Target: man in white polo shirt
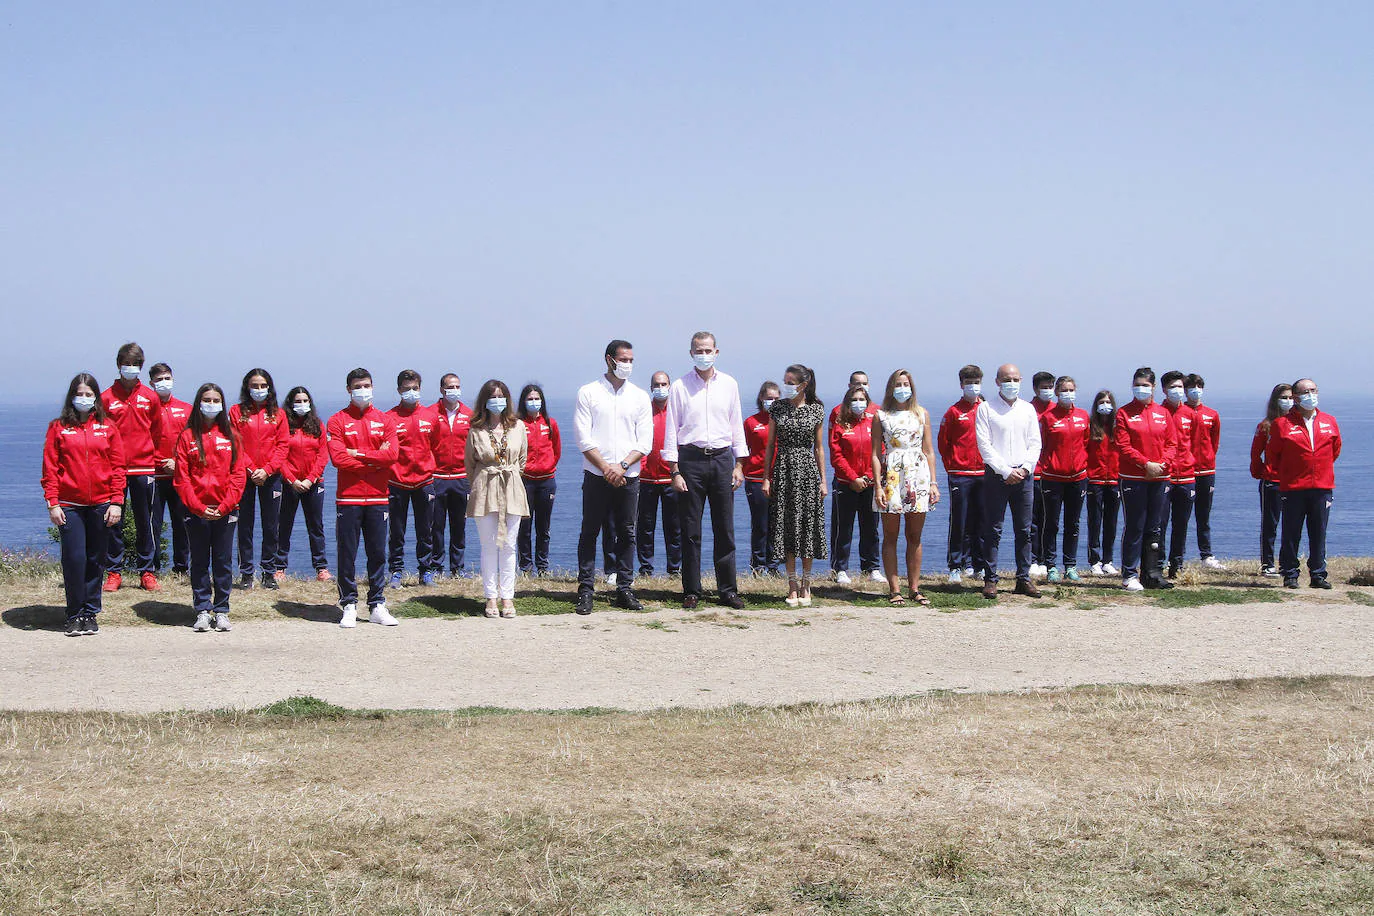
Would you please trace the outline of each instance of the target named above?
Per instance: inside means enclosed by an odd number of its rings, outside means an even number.
[[[997,596],[997,557],[1006,510],[1010,503],[1014,527],[1016,558],[1016,593],[1035,598],[1041,595],[1031,581],[1031,531],[1033,516],[1033,475],[1041,450],[1039,419],[1035,409],[1030,403],[1020,399],[1021,373],[1014,364],[999,366],[996,377],[998,392],[978,406],[975,428],[979,451],[985,464],[983,491],[983,526],[985,567],[983,597],[994,601]]]
[[[627,340],[611,340],[605,351],[606,373],[578,390],[574,421],[576,440],[584,458],[583,515],[578,548],[578,592],[575,611],[581,615],[591,614],[593,602],[597,539],[608,520],[615,539],[616,606],[629,610],[642,610],[642,605],[633,592],[635,533],[641,459],[652,450],[653,436],[652,409],[648,393],[628,381],[635,365],[632,345]]]

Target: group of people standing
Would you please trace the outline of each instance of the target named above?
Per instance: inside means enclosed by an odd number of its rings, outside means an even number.
[[[1036,372],[1033,400],[1021,400],[1021,371],[1011,364],[998,367],[994,397],[983,397],[980,367],[960,369],[961,398],[946,410],[936,436],[909,369],[896,369],[875,401],[865,372],[854,372],[841,402],[827,416],[812,368],[796,363],[759,387],[753,416],[744,417],[737,382],[715,366],[720,352],[712,332],[690,338],[691,370],[677,379],[655,371],[648,392],[633,383],[634,346],[617,338],[604,349],[604,373],[578,390],[574,425],[584,471],[576,612],[592,613],[599,538],[614,578],[614,606],[639,610],[634,574],[652,572],[657,511],[662,508],[668,571],[681,574],[684,608],[696,608],[703,597],[701,539],[704,513],[711,510],[716,585],[722,605],[739,609],[733,518],[734,490],[744,487],[751,516],[750,564],[757,574],[786,569],[788,606],[810,606],[815,561],[830,558],[836,579],[846,584],[853,527],[859,526],[860,572],[887,583],[890,602],[930,604],[920,587],[924,517],[942,500],[934,469],[938,445],[950,508],[947,557],[950,582],[981,575],[986,598],[997,596],[997,559],[1007,508],[1013,518],[1018,594],[1039,595],[1033,579],[1078,581],[1079,517],[1087,507],[1091,573],[1116,576],[1113,556],[1118,510],[1124,510],[1120,573],[1126,589],[1169,588],[1182,563],[1189,517],[1195,513],[1203,565],[1220,568],[1210,546],[1210,514],[1221,418],[1204,403],[1201,376],[1165,372],[1163,404],[1156,404],[1154,371],[1136,370],[1131,401],[1119,408],[1108,389],[1096,393],[1090,413],[1076,406],[1076,381]],[[403,579],[407,521],[413,516],[419,582],[463,572],[466,518],[478,528],[486,616],[514,617],[515,571],[547,572],[550,522],[562,439],[540,384],[526,384],[516,400],[504,381],[489,379],[468,408],[456,373],[443,375],[439,401],[424,405],[418,371],[398,374],[396,406],[384,412],[373,404],[373,378],[359,367],[345,377],[349,406],[322,422],[307,388],[293,387],[280,402],[270,372],[256,367],[245,374],[235,405],[214,382],[202,384],[190,403],[175,399],[172,368],[158,362],[142,384],[143,350],[132,342],[117,352],[118,380],[102,392],[89,373],[77,374],[45,441],[42,481],[52,521],[59,528],[69,635],[95,633],[102,592],[120,588],[126,552],[121,523],[126,504],[134,517],[138,584],[157,591],[163,519],[171,521],[171,568],[190,574],[197,630],[227,630],[235,543],[240,588],[275,588],[284,573],[297,511],[304,517],[316,578],[331,580],[324,545],[322,476],[328,461],[337,468],[336,525],[340,626],[357,624],[356,556],[360,539],[366,551],[369,620],[394,627],[384,594]],[[1252,447],[1252,472],[1261,480],[1263,569],[1296,588],[1301,535],[1308,532],[1310,584],[1326,588],[1325,535],[1341,435],[1333,417],[1318,410],[1315,382],[1275,386]],[[897,559],[904,533],[907,593],[902,591]],[[1275,570],[1272,541],[1282,525],[1281,549]],[[823,506],[831,499],[829,536]]]

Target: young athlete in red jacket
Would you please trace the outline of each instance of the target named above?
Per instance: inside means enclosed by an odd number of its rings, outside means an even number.
[[[1113,564],[1120,501],[1119,478],[1119,457],[1113,440],[1117,408],[1114,396],[1110,390],[1103,389],[1095,395],[1091,413],[1087,449],[1087,490],[1086,497],[1089,541],[1088,557],[1093,575],[1115,576],[1119,572]]]
[[[1186,405],[1194,412],[1194,436],[1193,443],[1195,483],[1194,516],[1198,549],[1203,567],[1220,571],[1226,567],[1215,557],[1212,549],[1210,517],[1214,500],[1217,456],[1220,444],[1221,419],[1215,409],[1204,403],[1205,381],[1198,373],[1190,373],[1185,380]]]
[[[521,571],[533,575],[545,575],[549,568],[550,528],[552,511],[557,490],[556,471],[563,450],[558,422],[549,414],[546,395],[541,385],[532,382],[522,388],[517,409],[519,417],[525,425],[527,438],[527,459],[522,475],[530,511],[529,515],[521,518],[517,535],[518,564]],[[641,488],[640,505],[642,510],[645,497]]]
[[[875,572],[881,577],[881,562],[877,512],[874,507],[872,456],[872,422],[876,413],[866,383],[853,383],[840,401],[842,412],[832,420],[829,431],[830,460],[832,467],[830,561],[835,580],[841,584],[849,584],[848,567],[856,519],[859,527],[860,575],[871,578]]]
[[[396,424],[399,458],[392,466],[389,487],[389,544],[388,555],[391,587],[399,587],[403,579],[405,535],[408,512],[414,510],[417,569],[421,585],[431,585],[444,564],[433,556],[433,521],[435,456],[434,447],[439,435],[437,408],[421,403],[422,376],[414,369],[405,369],[398,374],[396,387],[401,402],[387,412]]]
[[[1116,411],[1114,439],[1119,457],[1120,488],[1125,519],[1122,545],[1123,587],[1135,592],[1143,587],[1165,589],[1174,587],[1164,575],[1163,526],[1166,518],[1170,470],[1179,460],[1178,428],[1170,413],[1154,402],[1155,373],[1148,367],[1140,367],[1134,374],[1132,384],[1133,400]]]
[[[282,485],[280,470],[286,452],[287,424],[285,413],[280,409],[274,383],[270,374],[263,368],[249,369],[243,378],[238,403],[229,408],[229,421],[241,443],[248,474],[248,483],[243,504],[239,507],[237,537],[239,559],[240,589],[251,589],[254,582],[253,539],[256,516],[261,515],[262,531],[260,558],[261,580],[264,588],[277,589],[276,560]]]
[[[1178,456],[1171,466],[1164,526],[1167,531],[1168,559],[1167,579],[1175,579],[1182,566],[1186,545],[1188,525],[1191,519],[1195,494],[1195,478],[1194,438],[1196,434],[1194,412],[1186,404],[1186,374],[1176,370],[1170,370],[1162,375],[1161,382],[1165,397],[1163,406],[1175,423],[1178,434]]]
[[[1293,383],[1293,393],[1297,402],[1291,411],[1274,422],[1270,437],[1274,455],[1274,468],[1280,489],[1282,524],[1279,568],[1287,588],[1297,588],[1300,569],[1298,555],[1304,526],[1307,530],[1309,554],[1307,563],[1311,587],[1331,590],[1326,567],[1326,534],[1335,482],[1334,465],[1342,451],[1342,437],[1335,418],[1319,410],[1318,387],[1312,379],[1304,378]]]
[[[130,342],[120,347],[116,359],[120,378],[101,394],[102,406],[110,421],[119,429],[127,465],[125,509],[133,515],[135,526],[136,571],[145,590],[155,591],[160,588],[154,569],[156,550],[152,519],[156,445],[160,432],[162,405],[157,395],[139,380],[145,360],[144,352],[138,344]],[[122,526],[114,526],[108,535],[105,591],[116,591],[122,583],[122,571],[126,564],[126,548]]]
[[[983,373],[979,366],[970,364],[960,368],[958,377],[963,396],[944,413],[937,435],[937,447],[946,473],[950,512],[947,560],[949,581],[957,585],[966,577],[981,577],[985,570],[982,533],[984,462],[978,448],[976,432],[977,410],[983,399],[981,393]]]
[[[1050,582],[1060,581],[1060,571],[1056,564],[1057,542],[1062,512],[1063,531],[1063,577],[1071,581],[1079,581],[1077,562],[1080,523],[1087,484],[1087,445],[1090,422],[1088,414],[1076,405],[1076,382],[1071,376],[1061,376],[1054,382],[1057,406],[1040,414],[1042,451],[1040,461],[1042,497],[1044,501],[1042,539],[1043,556]]]
[[[661,506],[667,575],[676,576],[680,573],[682,546],[679,513],[679,495],[672,485],[671,468],[662,456],[670,378],[666,372],[660,370],[651,375],[650,388],[653,434],[651,451],[642,459],[638,499],[636,544],[639,575],[651,577],[654,573],[655,541],[659,510]]]
[[[465,467],[465,449],[470,426],[471,409],[461,401],[461,383],[458,375],[449,372],[441,378],[441,397],[434,407],[438,425],[434,449],[435,462],[432,553],[437,569],[442,565],[447,537],[449,572],[454,577],[465,575],[466,513],[469,491]]]
[[[1291,385],[1282,382],[1273,388],[1267,402],[1265,418],[1257,425],[1252,442],[1250,466],[1252,477],[1258,481],[1261,510],[1261,545],[1260,550],[1261,574],[1267,577],[1277,577],[1275,545],[1281,518],[1281,506],[1278,478],[1273,464],[1277,445],[1270,447],[1273,425],[1276,420],[1293,409],[1295,403]]]
[[[149,370],[150,383],[162,404],[162,420],[155,452],[155,483],[153,497],[152,522],[155,544],[155,569],[161,572],[167,561],[162,541],[164,518],[169,522],[172,549],[171,568],[174,573],[187,573],[189,566],[189,550],[185,524],[185,509],[175,491],[173,483],[176,444],[188,421],[191,405],[173,396],[174,380],[171,368],[165,363],[156,363]]]
[[[295,516],[299,507],[304,517],[312,563],[318,581],[330,581],[332,577],[328,569],[323,515],[325,494],[323,479],[328,459],[328,449],[323,427],[310,392],[304,386],[297,386],[288,392],[283,405],[287,420],[287,447],[282,466],[283,492],[279,524],[276,570],[287,570]]]
[[[778,566],[771,559],[769,501],[763,489],[763,482],[768,478],[768,471],[764,466],[768,434],[771,424],[770,407],[779,396],[780,389],[776,382],[766,380],[760,387],[756,396],[756,413],[742,420],[748,455],[743,464],[745,495],[750,514],[751,532],[751,570],[754,575],[778,575]]]
[[[1049,565],[1047,561],[1043,532],[1045,510],[1041,468],[1037,463],[1033,476],[1033,499],[1031,535],[1032,561],[1031,578],[1047,576]],[[1038,418],[1056,406],[1057,402],[1054,392],[1055,374],[1041,369],[1032,376],[1034,396],[1031,401]]]

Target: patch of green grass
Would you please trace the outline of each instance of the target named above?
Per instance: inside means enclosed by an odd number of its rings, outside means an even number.
[[[312,696],[302,695],[291,697],[251,710],[250,713],[263,716],[304,719],[340,719],[356,715],[355,712]]]
[[[1156,595],[1155,600],[1157,606],[1167,608],[1182,608],[1221,604],[1232,605],[1256,603],[1278,603],[1285,599],[1276,589],[1252,588],[1239,589],[1214,587],[1204,587],[1195,589],[1178,588]]]
[[[790,628],[795,627],[807,627],[811,626],[811,622],[804,618],[799,618],[794,621],[781,624],[781,626]]]
[[[468,616],[482,617],[485,609],[485,601],[480,598],[448,594],[426,594],[408,598],[400,603],[389,605],[391,611],[397,618],[452,618]],[[518,615],[541,616],[573,613],[574,607],[570,598],[562,594],[535,591],[516,594],[515,604]]]
[[[647,621],[637,621],[636,625],[653,630],[670,633],[676,633],[678,630],[671,628],[664,622],[660,620],[651,620]]]
[[[1366,593],[1351,590],[1346,593],[1346,598],[1353,603],[1368,606],[1374,606],[1374,597]]]

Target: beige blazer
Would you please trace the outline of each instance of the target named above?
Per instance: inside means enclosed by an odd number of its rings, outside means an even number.
[[[527,461],[527,435],[524,423],[517,420],[513,426],[504,432],[507,449],[507,461],[499,464],[487,430],[471,426],[466,441],[465,466],[470,488],[466,517],[475,518],[494,513],[512,516],[526,517],[530,515],[525,488],[521,475]],[[499,446],[503,433],[499,425],[494,431]]]

